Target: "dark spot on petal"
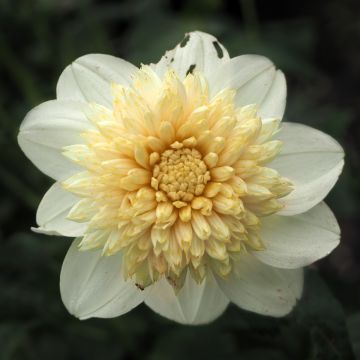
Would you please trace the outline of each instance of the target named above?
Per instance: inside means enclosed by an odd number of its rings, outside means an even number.
[[[167,279],[169,283],[174,289],[175,290],[179,290],[179,281],[178,281],[175,279],[169,276],[167,276]]]
[[[192,74],[196,66],[196,64],[192,64],[192,66],[191,64],[188,70],[187,69],[186,75],[191,74]]]
[[[190,36],[188,33],[181,42],[180,45],[180,47],[185,47],[188,42],[190,38]]]
[[[213,45],[217,53],[218,58],[223,58],[224,54],[222,49],[219,43],[217,42],[219,41],[215,41],[214,40]]]
[[[144,287],[141,285],[137,283],[135,283],[135,286],[142,291],[144,290]]]
[[[174,60],[174,57],[172,57],[170,61],[171,64]]]

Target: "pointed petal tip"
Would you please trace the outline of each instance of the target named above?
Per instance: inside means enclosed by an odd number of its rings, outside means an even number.
[[[303,287],[303,273],[302,269],[286,270],[275,268],[264,264],[255,258],[252,254],[242,256],[242,261],[237,262],[234,272],[225,279],[217,277],[218,284],[225,294],[231,301],[242,309],[264,315],[275,317],[281,317],[287,315],[294,307],[301,296]]]
[[[50,187],[41,200],[37,210],[36,219],[38,226],[31,229],[35,232],[50,235],[54,235],[72,237],[82,236],[86,230],[87,224],[85,223],[80,223],[73,221],[67,219],[67,216],[72,207],[79,201],[79,198],[67,191],[63,189],[60,183],[56,182]]]
[[[325,203],[320,203],[307,212],[289,217],[274,215],[264,218],[260,235],[263,240],[265,247],[264,251],[256,252],[253,253],[256,258],[268,265],[286,269],[292,269],[307,266],[331,253],[340,244],[340,229],[336,219],[333,213]]]
[[[153,311],[170,320],[186,325],[204,325],[213,321],[221,315],[227,308],[229,301],[225,295],[216,284],[215,280],[210,273],[208,277],[202,284],[198,284],[192,279],[191,275],[188,274],[183,288],[176,295],[171,285],[164,279],[153,285],[152,291],[149,291],[148,295],[145,299],[145,304],[150,307]]]
[[[82,238],[78,238],[73,241],[64,260],[60,276],[60,291],[62,300],[69,313],[82,320],[93,317],[104,318],[110,318],[119,316],[128,312],[140,304],[144,299],[144,294],[137,288],[133,282],[124,280],[122,269],[122,258],[121,253],[110,256],[101,256],[101,250],[78,251],[78,245]]]
[[[270,166],[276,170],[285,177],[291,180],[294,185],[294,191],[280,200],[285,206],[278,214],[280,215],[289,216],[300,214],[309,210],[319,203],[325,198],[336,183],[342,171],[344,164],[344,151],[340,144],[334,139],[321,131],[303,124],[285,122],[276,137],[283,142],[284,146],[279,156],[270,163]]]
[[[57,99],[69,99],[88,102],[94,102],[107,106],[111,105],[112,100],[111,91],[111,83],[114,82],[127,85],[132,83],[132,76],[137,69],[137,67],[122,59],[110,55],[102,54],[88,54],[80,57],[67,66],[60,76],[56,87]]]
[[[60,236],[62,235],[56,231],[52,230],[49,230],[40,226],[38,227],[32,227],[30,228],[34,233],[47,235]]]

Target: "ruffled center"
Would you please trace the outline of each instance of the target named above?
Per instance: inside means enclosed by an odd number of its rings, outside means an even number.
[[[80,245],[80,250],[102,248],[104,255],[111,255],[122,250],[126,277],[135,277],[140,286],[146,286],[163,276],[167,277],[173,286],[180,287],[188,270],[196,281],[201,282],[209,271],[214,271],[224,277],[230,273],[239,254],[250,249],[260,251],[264,248],[258,233],[261,225],[260,219],[277,211],[282,207],[278,199],[288,194],[292,190],[291,183],[282,177],[274,170],[265,166],[277,155],[281,148],[281,142],[270,139],[278,130],[279,121],[275,119],[260,119],[255,106],[235,107],[235,92],[227,88],[210,98],[206,80],[200,73],[188,74],[182,82],[171,69],[162,80],[149,67],[143,66],[136,76],[132,87],[113,84],[113,108],[109,109],[92,103],[90,120],[95,127],[82,134],[85,143],[64,148],[64,155],[85,169],[64,182],[63,187],[81,197],[68,216],[73,221],[85,222],[89,225]]]
[[[170,146],[175,149],[169,149],[163,152],[159,160],[155,165],[153,169],[153,176],[151,180],[151,185],[156,191],[156,197],[158,201],[171,201],[173,205],[179,208],[187,205],[194,197],[202,194],[208,181],[210,180],[210,174],[200,152],[193,148],[184,148],[182,143],[177,142]]]

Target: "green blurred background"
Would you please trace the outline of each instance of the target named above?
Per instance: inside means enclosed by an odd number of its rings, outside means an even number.
[[[236,359],[249,360],[360,359],[360,243],[358,239],[360,215],[360,151],[360,8],[358,0],[279,1],[231,0],[157,0],[98,1],[94,0],[0,0],[0,193],[0,360],[85,359],[146,359],[150,360],[181,359]],[[99,52],[119,56],[137,64],[157,61],[165,50],[171,48],[182,39],[184,33],[196,29],[215,34],[234,56],[245,53],[256,53],[270,57],[287,75],[289,91],[286,120],[305,123],[329,133],[345,147],[346,165],[343,175],[327,200],[339,220],[343,233],[341,245],[328,257],[307,270],[304,297],[293,313],[284,319],[274,319],[247,313],[231,305],[221,318],[208,326],[194,327],[182,326],[161,318],[142,305],[124,317],[108,320],[95,319],[82,322],[70,316],[61,303],[58,286],[61,262],[72,239],[42,236],[30,232],[30,226],[34,225],[37,205],[50,183],[25,157],[18,148],[16,138],[19,126],[26,112],[43,101],[54,98],[56,81],[63,68],[73,60],[83,54]]]

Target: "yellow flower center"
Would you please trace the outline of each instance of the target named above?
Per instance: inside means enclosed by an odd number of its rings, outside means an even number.
[[[152,187],[157,190],[156,197],[158,201],[172,201],[174,206],[179,207],[186,206],[187,202],[191,201],[194,197],[202,194],[208,181],[210,180],[210,174],[200,152],[196,149],[184,148],[182,143],[175,143],[171,146],[176,149],[169,149],[161,153],[160,162],[153,167],[153,177],[151,181]]]
[[[183,81],[170,69],[161,80],[149,67],[143,66],[137,74],[131,87],[113,84],[113,105],[111,109],[95,104],[89,104],[90,120],[94,126],[83,134],[84,143],[66,147],[63,154],[85,170],[62,182],[64,188],[79,196],[79,201],[71,210],[68,219],[87,223],[87,229],[79,246],[82,251],[101,247],[105,256],[121,251],[126,277],[134,277],[141,288],[165,276],[176,287],[181,287],[187,271],[200,283],[211,270],[225,277],[231,272],[238,255],[249,250],[261,251],[263,247],[259,232],[262,217],[272,214],[282,207],[278,199],[292,191],[291,183],[266,165],[280,152],[281,142],[270,139],[278,130],[279,121],[275,119],[260,119],[254,105],[236,107],[234,90],[225,89],[210,98],[206,80],[201,73],[188,74]]]

